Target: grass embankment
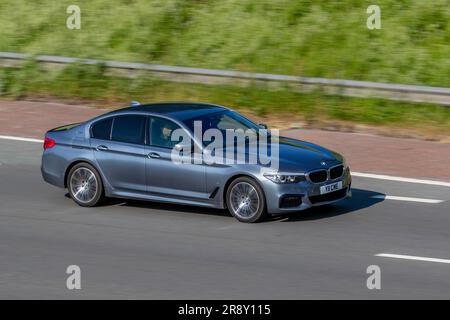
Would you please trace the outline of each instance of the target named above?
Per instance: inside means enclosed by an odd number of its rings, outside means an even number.
[[[254,115],[262,120],[280,127],[289,127],[301,121],[302,126],[315,127],[331,126],[336,129],[353,130],[359,131],[361,124],[376,127],[384,134],[401,135],[411,135],[415,133],[427,138],[445,139],[450,136],[450,108],[427,104],[417,104],[379,99],[355,98],[324,95],[320,92],[308,93],[299,93],[286,88],[274,89],[259,85],[245,87],[225,86],[215,86],[168,82],[153,79],[146,73],[139,74],[133,79],[108,75],[103,66],[90,66],[70,65],[60,70],[52,70],[30,61],[21,69],[0,69],[0,77],[3,81],[2,96],[16,99],[39,96],[46,97],[50,96],[62,99],[73,99],[87,101],[94,105],[116,107],[137,99],[143,102],[152,102],[172,100],[202,101],[226,105]]]
[[[81,7],[81,30],[66,29],[67,6],[74,4],[73,0],[1,0],[0,5],[0,50],[127,61],[311,76],[450,87],[450,7],[447,0],[424,1],[420,0],[380,0],[375,3],[381,7],[382,30],[368,30],[366,26],[366,9],[374,1],[332,0],[228,0],[214,1],[162,0],[79,0],[74,3]],[[287,89],[274,90],[261,86],[250,86],[245,88],[172,83],[157,81],[144,74],[134,79],[107,76],[103,67],[70,66],[62,70],[48,70],[29,62],[22,70],[0,69],[3,96],[16,98],[40,95],[89,100],[99,104],[115,103],[119,105],[135,99],[148,102],[166,100],[192,100],[213,102],[237,108],[288,126],[293,122],[301,121],[311,126],[327,126],[331,123],[348,126],[363,124],[383,128],[385,132],[395,134],[405,131],[443,137],[450,136],[450,108],[423,104],[414,104],[384,100],[328,96],[321,93],[297,93]]]
[[[1,0],[0,5],[0,50],[141,62],[286,74],[320,77],[416,84],[450,87],[450,8],[448,0],[379,0],[375,2],[369,0],[258,0],[78,0]],[[74,3],[81,8],[81,30],[69,30],[66,26],[66,8]],[[366,27],[367,7],[376,3],[381,9],[381,30],[370,30]]]

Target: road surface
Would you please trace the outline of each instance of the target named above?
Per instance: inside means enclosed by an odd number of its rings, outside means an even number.
[[[44,183],[40,174],[41,143],[0,140],[0,299],[7,299],[202,299],[395,299],[400,298],[450,299],[450,187],[354,177],[353,197],[336,204],[290,215],[257,224],[243,224],[228,215],[226,211],[134,201],[122,202],[117,201],[99,208],[81,208],[68,198],[65,191]],[[66,285],[66,267],[77,264],[81,270],[81,290],[67,290]],[[381,273],[381,289],[368,290],[366,269],[372,265],[380,266]],[[377,256],[379,253],[441,259],[428,261]]]

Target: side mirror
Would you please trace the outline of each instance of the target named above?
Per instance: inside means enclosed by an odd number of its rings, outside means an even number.
[[[257,125],[262,129],[268,129],[268,128],[267,124],[261,123]]]
[[[141,105],[141,103],[137,101],[131,101],[130,103],[130,107],[137,107]]]

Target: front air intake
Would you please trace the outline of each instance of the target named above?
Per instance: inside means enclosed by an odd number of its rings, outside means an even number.
[[[284,195],[281,199],[279,204],[280,208],[294,208],[299,207],[302,203],[302,195]]]

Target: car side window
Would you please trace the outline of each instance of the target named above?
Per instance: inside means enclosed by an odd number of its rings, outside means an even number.
[[[129,143],[138,144],[144,144],[145,138],[145,125],[146,117],[139,115],[125,115],[121,116],[116,116],[113,121],[111,139],[114,141]]]
[[[113,117],[102,120],[101,120],[93,124],[91,130],[91,137],[97,139],[106,140],[110,140],[111,134],[111,130],[113,118],[111,118]]]
[[[169,120],[162,118],[156,117],[152,117],[150,123],[150,145],[153,146],[165,148],[172,148],[180,141],[172,141],[172,135],[173,131],[180,128],[180,126],[173,122]]]

